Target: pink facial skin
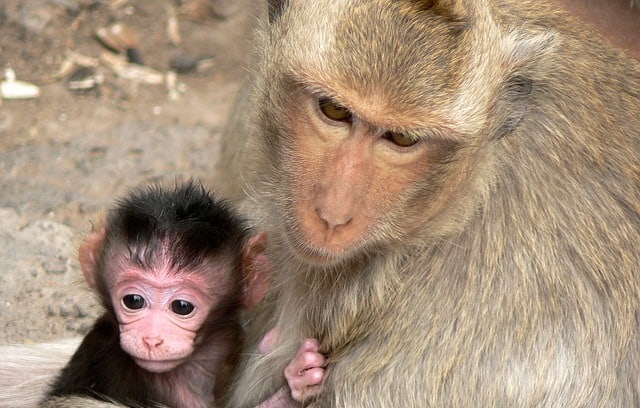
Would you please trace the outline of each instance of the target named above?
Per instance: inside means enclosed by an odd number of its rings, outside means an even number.
[[[169,371],[179,365],[192,354],[197,332],[207,317],[212,304],[216,304],[216,299],[211,299],[200,288],[204,287],[199,276],[182,273],[176,274],[161,270],[151,273],[130,268],[120,274],[111,292],[112,301],[120,327],[120,341],[122,349],[133,357],[138,365],[148,371],[157,373]]]

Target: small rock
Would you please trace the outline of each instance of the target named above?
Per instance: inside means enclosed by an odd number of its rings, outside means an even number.
[[[54,258],[48,258],[43,261],[42,265],[47,274],[53,274],[58,275],[66,273],[67,269],[66,262],[67,261],[66,257],[60,256]]]
[[[117,52],[123,52],[128,49],[135,49],[138,44],[138,39],[136,34],[130,26],[120,22],[117,22],[106,27],[101,27],[96,30],[95,33],[96,38],[106,47],[111,50]]]
[[[184,53],[180,53],[171,58],[170,65],[171,69],[179,73],[187,73],[195,70],[198,64],[198,59]]]
[[[96,71],[96,69],[92,67],[81,67],[74,72],[70,75],[67,81],[67,85],[70,90],[77,91],[85,91],[90,90],[95,88],[102,83],[104,79],[104,75]]]
[[[40,97],[40,90],[38,86],[27,82],[16,80],[16,73],[11,69],[9,68],[4,71],[4,81],[0,82],[0,96],[4,99],[30,99]]]
[[[62,305],[59,310],[59,316],[62,317],[67,317],[71,316],[72,310],[72,309],[70,306],[66,305]]]
[[[184,74],[189,73],[195,71],[204,71],[209,68],[213,65],[214,58],[212,56],[198,57],[194,57],[185,53],[180,53],[173,56],[170,61],[170,68],[178,73]]]
[[[84,307],[77,304],[74,304],[75,317],[84,318],[88,316],[88,312],[87,311]]]
[[[144,64],[144,60],[140,51],[136,48],[128,48],[125,50],[125,54],[127,57],[127,61],[135,64],[142,65]]]

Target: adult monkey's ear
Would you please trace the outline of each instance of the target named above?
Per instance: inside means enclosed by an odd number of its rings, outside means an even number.
[[[272,23],[279,19],[288,4],[288,0],[267,0],[268,8],[269,22]]]
[[[556,32],[547,32],[535,34],[514,32],[509,33],[502,38],[501,49],[502,53],[501,64],[507,71],[507,77],[502,88],[500,97],[496,104],[495,115],[503,120],[493,136],[499,139],[507,135],[517,128],[521,120],[529,109],[530,96],[537,84],[536,78],[541,83],[545,83],[544,76],[540,78],[531,77],[536,73],[540,72],[544,73],[552,70],[545,61],[546,55],[555,49],[558,42]]]

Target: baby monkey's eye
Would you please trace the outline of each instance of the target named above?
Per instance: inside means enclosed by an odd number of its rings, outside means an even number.
[[[129,309],[131,310],[135,310],[142,309],[145,305],[145,301],[143,297],[139,295],[135,294],[128,294],[130,295],[125,295],[122,300],[124,306]]]
[[[329,119],[334,121],[345,122],[350,122],[352,118],[351,112],[346,108],[336,103],[328,98],[320,98],[318,101],[318,105],[321,112]]]
[[[390,131],[385,133],[383,137],[396,145],[400,147],[409,147],[415,145],[417,142],[417,140],[411,138],[403,133],[393,132]]]
[[[174,300],[171,305],[171,308],[174,313],[181,316],[186,316],[192,313],[195,308],[195,306],[189,302],[188,302],[184,300]]]

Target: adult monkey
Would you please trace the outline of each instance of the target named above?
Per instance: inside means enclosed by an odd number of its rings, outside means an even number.
[[[237,383],[233,407],[254,406],[285,383],[281,374],[303,337],[317,337],[329,358],[324,387],[312,406],[379,407],[400,406],[537,406],[637,406],[640,402],[640,340],[638,311],[640,307],[640,119],[640,65],[555,8],[541,1],[460,0],[360,0],[269,1],[269,23],[260,30],[248,144],[232,157],[243,161],[241,176],[270,237],[275,276],[269,300],[250,326],[254,345],[274,325],[279,333],[274,350],[263,356],[250,346]]]

